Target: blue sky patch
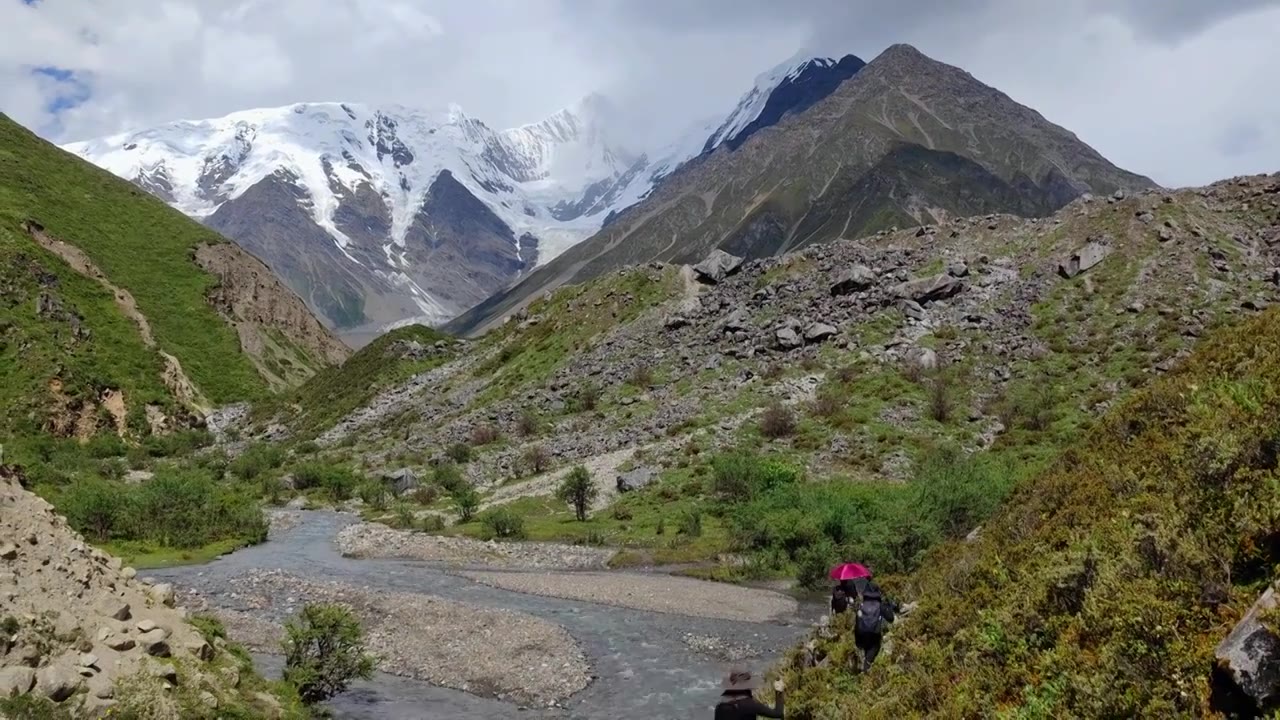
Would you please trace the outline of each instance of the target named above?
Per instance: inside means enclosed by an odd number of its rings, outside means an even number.
[[[30,69],[31,74],[45,80],[46,110],[55,115],[82,104],[90,98],[92,91],[87,79],[75,71],[54,66],[38,66]]]

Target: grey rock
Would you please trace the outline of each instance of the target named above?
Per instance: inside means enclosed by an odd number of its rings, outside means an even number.
[[[690,322],[687,318],[681,315],[669,315],[664,321],[664,329],[673,330],[688,326]]]
[[[104,600],[99,604],[98,609],[99,614],[114,620],[125,621],[131,619],[131,608],[129,604],[118,598],[111,597]]]
[[[619,475],[616,479],[616,487],[619,493],[629,492],[643,488],[652,483],[658,477],[658,471],[650,467],[640,467]]]
[[[803,341],[794,329],[787,327],[782,327],[775,332],[775,344],[779,349],[788,350],[798,348],[803,345]]]
[[[106,647],[119,652],[129,651],[137,645],[134,639],[126,635],[117,634],[107,629],[107,633],[104,635],[100,634],[100,640]]]
[[[1124,189],[1117,189],[1111,197],[1115,200],[1118,201],[1124,200],[1126,196]]]
[[[903,313],[907,317],[917,321],[922,321],[928,316],[925,310],[920,304],[913,300],[907,299],[902,299],[898,301],[897,306]]]
[[[159,627],[153,620],[148,619],[144,619],[136,624],[137,630],[142,633],[146,633],[156,629]]]
[[[1225,691],[1244,695],[1262,712],[1276,707],[1280,702],[1280,638],[1269,629],[1262,618],[1275,609],[1278,602],[1275,583],[1255,601],[1246,614],[1216,648],[1215,657],[1224,677],[1220,681],[1230,685]]]
[[[5,543],[0,546],[0,559],[7,560],[13,560],[17,558],[18,554],[18,548],[12,543]]]
[[[420,480],[416,472],[409,468],[401,468],[388,473],[385,477],[386,481],[396,495],[402,495],[418,488],[420,484]]]
[[[162,628],[157,627],[149,631],[141,633],[138,637],[138,644],[150,655],[158,657],[167,657],[171,654],[171,650],[167,640],[169,633]]]
[[[1149,224],[1154,221],[1155,217],[1151,212],[1147,211],[1145,212],[1141,212],[1137,215],[1137,219],[1141,222],[1145,224]]]
[[[947,274],[956,278],[963,278],[968,276],[970,272],[967,264],[963,262],[956,262],[948,265],[947,268]]]
[[[818,322],[810,325],[804,332],[804,340],[807,342],[822,342],[836,335],[839,331],[834,326],[824,323]]]
[[[704,260],[693,267],[701,281],[711,284],[717,284],[738,271],[744,262],[743,258],[729,254],[716,248]]]
[[[1073,278],[1097,266],[1110,252],[1107,247],[1096,242],[1090,242],[1058,265],[1057,273],[1061,276],[1068,279]]]
[[[175,603],[175,592],[173,586],[167,583],[161,583],[154,586],[150,589],[150,596],[157,602],[166,607],[174,607]]]
[[[740,309],[733,312],[724,322],[723,331],[728,333],[739,332],[745,332],[749,330],[750,326],[746,312]]]
[[[1161,227],[1158,232],[1158,240],[1161,242],[1168,242],[1174,239],[1174,237],[1172,229],[1168,227]]]
[[[19,666],[13,667],[0,668],[0,699],[9,698],[29,692],[35,684],[36,678],[35,670],[28,667]]]
[[[830,288],[830,294],[834,296],[846,295],[868,289],[874,285],[877,279],[875,272],[863,265],[856,265],[840,275]]]
[[[36,682],[36,691],[41,695],[55,702],[61,702],[72,696],[79,688],[84,681],[78,672],[73,669],[60,664],[53,664],[40,669],[37,673]]]
[[[907,362],[916,368],[927,371],[931,371],[937,368],[939,360],[935,351],[929,348],[922,347],[912,348],[906,357]]]
[[[963,283],[945,272],[935,276],[908,281],[895,286],[891,292],[895,297],[913,300],[922,305],[951,297],[959,293],[963,288]]]

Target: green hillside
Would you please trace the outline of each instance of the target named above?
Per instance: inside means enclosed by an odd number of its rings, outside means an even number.
[[[792,654],[785,671],[795,689],[787,717],[803,718],[1004,717],[1199,717],[1208,714],[1213,649],[1273,577],[1280,521],[1276,451],[1280,427],[1280,311],[1273,310],[1208,340],[1178,369],[1122,403],[1046,472],[1021,486],[973,542],[951,543],[933,552],[917,574],[890,582],[890,591],[905,600],[920,600],[919,609],[892,634],[893,654],[861,678],[848,671],[849,637],[817,642],[818,668],[805,667],[803,649]]]

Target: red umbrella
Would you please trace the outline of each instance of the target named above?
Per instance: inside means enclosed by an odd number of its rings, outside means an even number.
[[[830,574],[831,579],[840,581],[845,580],[851,580],[863,578],[870,578],[872,574],[869,568],[861,564],[855,563],[844,563],[831,569]]]

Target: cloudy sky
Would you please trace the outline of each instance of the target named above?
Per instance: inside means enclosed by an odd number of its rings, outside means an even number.
[[[333,100],[433,107],[455,102],[493,127],[533,122],[591,91],[603,92],[631,119],[619,132],[637,148],[668,140],[692,123],[726,113],[758,73],[802,50],[825,54],[855,53],[867,61],[895,42],[910,42],[937,59],[956,64],[1073,131],[1118,164],[1169,185],[1197,184],[1240,173],[1280,170],[1280,97],[1274,76],[1280,62],[1280,0],[690,0],[0,0],[0,26],[7,28],[0,49],[0,110],[57,142],[82,139],[175,120],[213,117],[244,108]]]

